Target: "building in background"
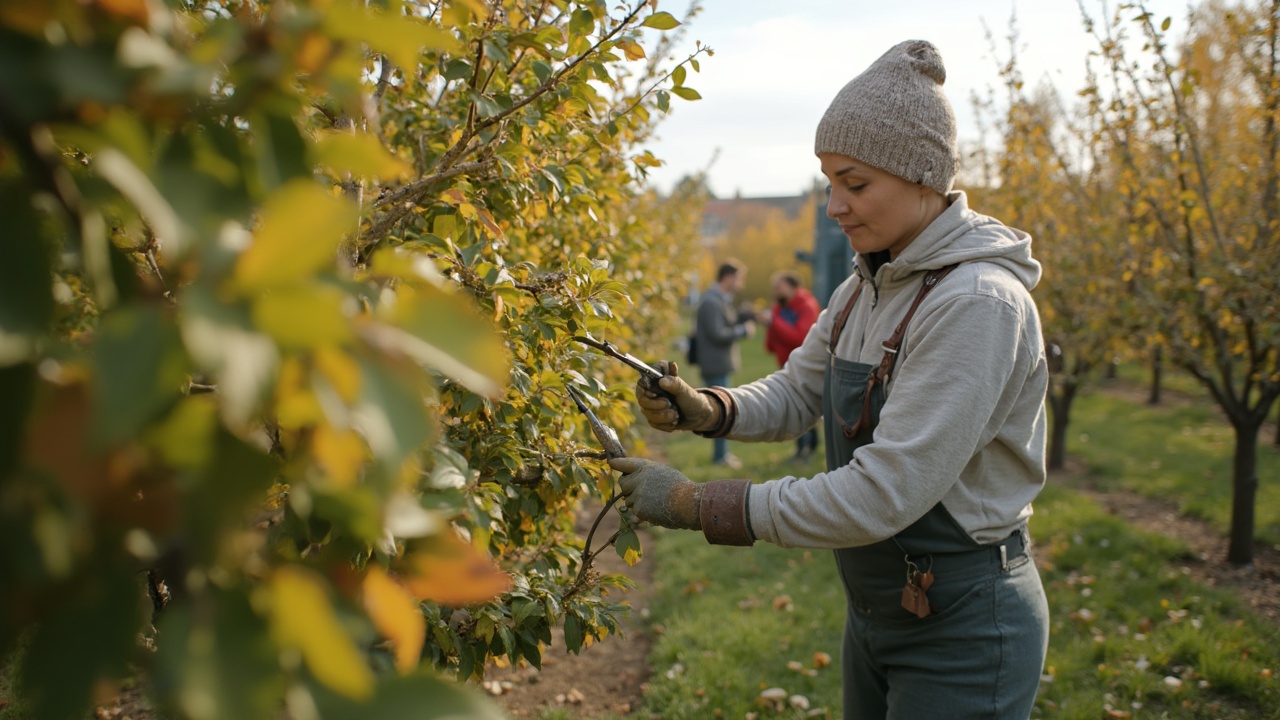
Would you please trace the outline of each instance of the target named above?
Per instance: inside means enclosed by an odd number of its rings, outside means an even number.
[[[748,276],[748,284],[741,294],[744,300],[767,303],[771,301],[769,279],[774,270],[794,270],[811,289],[821,306],[825,307],[833,291],[851,272],[853,254],[846,237],[835,222],[825,216],[826,194],[823,184],[816,184],[810,192],[791,196],[744,198],[709,198],[703,210],[700,235],[703,248],[708,257],[738,257],[756,271]],[[700,285],[705,286],[711,279],[703,276]]]

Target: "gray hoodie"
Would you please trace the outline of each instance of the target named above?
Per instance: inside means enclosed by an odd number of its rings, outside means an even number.
[[[926,298],[909,324],[872,444],[859,448],[846,466],[808,478],[787,477],[752,486],[749,498],[750,520],[755,537],[784,546],[831,548],[862,546],[884,540],[909,526],[940,501],[975,541],[985,544],[1003,539],[1031,515],[1031,502],[1045,483],[1046,394],[1048,373],[1038,314],[1029,292],[1040,279],[1041,265],[1030,256],[1031,236],[968,209],[964,192],[951,192],[951,205],[898,256],[869,277],[835,351],[839,357],[874,365],[882,360],[881,342],[890,337],[916,295],[925,271],[960,263]],[[834,318],[859,283],[856,275],[837,288],[828,306],[782,370],[731,391],[739,412],[731,439],[772,442],[796,437],[820,419],[827,346]],[[859,275],[871,273],[865,258],[857,258]]]

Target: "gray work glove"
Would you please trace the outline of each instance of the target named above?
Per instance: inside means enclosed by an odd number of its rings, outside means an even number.
[[[637,384],[635,390],[637,401],[647,421],[653,428],[667,432],[677,430],[708,431],[718,427],[720,420],[720,410],[716,403],[693,388],[678,376],[678,368],[675,362],[659,361],[651,364],[665,376],[656,383],[671,396],[666,397],[653,391],[650,379],[642,378]],[[680,412],[676,411],[674,403],[679,406]]]
[[[701,530],[700,507],[703,485],[694,483],[676,469],[662,464],[638,458],[627,457],[608,460],[611,467],[623,473],[619,481],[621,492],[630,511],[642,521],[669,528]]]

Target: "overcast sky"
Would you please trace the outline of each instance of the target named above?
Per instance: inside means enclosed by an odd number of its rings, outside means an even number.
[[[813,132],[826,107],[840,88],[898,41],[916,38],[932,41],[941,51],[948,73],[945,90],[956,110],[960,142],[978,138],[970,96],[999,85],[996,60],[992,56],[983,23],[995,37],[1000,60],[1008,57],[1010,19],[1016,9],[1020,64],[1029,86],[1046,78],[1071,98],[1083,83],[1085,58],[1095,41],[1083,29],[1079,4],[1069,0],[704,0],[702,13],[689,24],[685,44],[690,51],[696,39],[715,50],[715,56],[701,60],[702,73],[690,73],[685,84],[698,90],[704,99],[690,103],[672,98],[673,112],[658,125],[658,140],[649,146],[667,165],[651,170],[650,181],[666,192],[677,179],[710,165],[710,187],[719,197],[794,195],[806,190],[819,173],[812,149]],[[1185,27],[1187,0],[1147,0],[1147,8],[1160,17],[1172,16],[1174,33]],[[682,17],[685,0],[663,0],[660,7]],[[1083,0],[1093,17],[1103,17],[1100,0]],[[1117,2],[1111,0],[1107,13],[1114,12]]]

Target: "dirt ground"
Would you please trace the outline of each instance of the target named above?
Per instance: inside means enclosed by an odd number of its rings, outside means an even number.
[[[1091,496],[1112,514],[1126,519],[1133,525],[1146,531],[1180,538],[1187,544],[1194,558],[1184,564],[1192,577],[1208,585],[1229,589],[1243,599],[1261,615],[1280,623],[1280,547],[1255,544],[1254,561],[1252,567],[1238,567],[1226,564],[1227,538],[1202,521],[1179,515],[1174,503],[1158,498],[1147,497],[1124,491],[1100,492],[1088,487],[1081,474],[1068,472],[1058,476],[1072,483],[1073,487]]]
[[[623,621],[623,636],[610,636],[575,655],[568,654],[564,648],[562,628],[553,628],[553,644],[543,651],[541,672],[529,666],[520,667],[490,668],[486,673],[484,688],[514,718],[538,718],[545,710],[563,708],[571,718],[598,718],[610,713],[626,714],[638,708],[649,676],[648,655],[653,640],[646,619],[655,561],[649,556],[630,568],[610,549],[597,556],[596,567],[603,573],[621,573],[631,578],[637,586],[614,600],[628,603],[633,610]],[[610,536],[617,529],[617,514],[611,511],[597,531],[595,543]],[[597,505],[578,515],[578,533],[584,537],[596,512]],[[640,531],[641,548],[650,547],[651,536]]]

